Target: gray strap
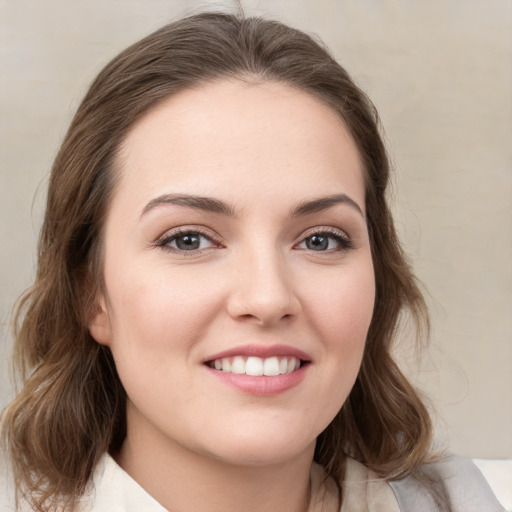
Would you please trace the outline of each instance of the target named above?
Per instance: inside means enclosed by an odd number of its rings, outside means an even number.
[[[472,461],[463,457],[450,456],[437,462],[423,465],[419,477],[411,476],[390,483],[402,512],[438,512],[445,510],[452,512],[506,512],[504,508],[500,505],[482,474]],[[437,504],[439,501],[448,502],[444,507]]]
[[[409,476],[400,480],[389,482],[398,502],[401,512],[438,512],[439,510],[432,496],[427,490],[425,486],[421,484],[412,476]]]

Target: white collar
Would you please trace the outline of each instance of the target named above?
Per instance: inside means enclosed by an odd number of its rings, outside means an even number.
[[[168,512],[129,475],[118,465],[110,455],[105,454],[97,465],[87,491],[81,501],[80,512]],[[382,510],[389,512],[399,512],[398,504],[388,483],[380,478],[365,467],[352,459],[347,459],[345,480],[343,484],[343,505],[340,512],[375,512]],[[308,512],[338,510],[334,505],[337,501],[337,488],[332,480],[324,478],[323,468],[314,462],[311,471],[312,498]]]
[[[169,512],[151,496],[129,475],[118,465],[110,455],[104,454],[95,469],[91,483],[82,500],[79,512]]]

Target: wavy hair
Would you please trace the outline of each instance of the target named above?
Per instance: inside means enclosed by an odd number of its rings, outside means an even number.
[[[120,145],[133,124],[161,100],[182,90],[224,78],[254,81],[278,81],[309,93],[325,102],[337,113],[355,141],[364,166],[366,189],[366,209],[376,283],[376,300],[360,372],[347,401],[318,440],[314,457],[338,483],[343,477],[346,454],[352,456],[387,479],[398,478],[411,473],[428,457],[432,428],[424,402],[399,369],[390,353],[402,313],[410,312],[418,329],[429,326],[425,303],[398,240],[386,197],[391,168],[380,132],[378,115],[374,105],[321,44],[302,32],[274,21],[221,13],[202,13],[171,23],[124,50],[105,67],[91,85],[73,119],[52,167],[44,219],[38,246],[38,265],[34,284],[21,296],[14,313],[15,363],[24,385],[2,414],[2,436],[13,467],[18,499],[28,500],[35,510],[46,511],[57,505],[73,508],[86,486],[97,463],[104,452],[116,453],[125,438],[125,395],[109,349],[95,342],[87,330],[95,293],[102,288],[102,230],[116,182],[116,157]]]

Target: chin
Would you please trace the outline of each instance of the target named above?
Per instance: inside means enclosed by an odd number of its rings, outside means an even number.
[[[226,443],[217,443],[214,451],[210,451],[211,456],[230,464],[241,466],[260,466],[281,464],[309,453],[313,456],[316,438],[306,439],[300,437],[289,431],[277,435],[269,431],[266,436],[261,429],[251,435],[247,432],[239,432],[231,433]]]

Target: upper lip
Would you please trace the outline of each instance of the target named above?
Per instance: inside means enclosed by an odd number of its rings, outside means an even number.
[[[237,346],[217,353],[203,360],[204,363],[224,358],[239,356],[267,358],[278,356],[284,357],[289,356],[295,357],[303,361],[311,361],[311,357],[307,353],[292,346],[284,345],[261,345],[251,344],[249,345]]]

